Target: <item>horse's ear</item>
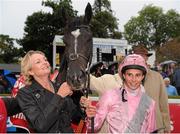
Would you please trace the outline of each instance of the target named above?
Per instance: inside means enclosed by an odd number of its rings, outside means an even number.
[[[91,3],[88,3],[85,10],[84,22],[85,24],[89,24],[92,16],[92,8],[90,4]]]

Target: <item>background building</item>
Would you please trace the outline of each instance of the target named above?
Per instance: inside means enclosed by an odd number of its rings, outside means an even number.
[[[111,62],[115,61],[122,56],[126,56],[124,55],[128,54],[129,49],[131,49],[131,47],[127,42],[125,39],[115,39],[97,38],[93,38],[93,51],[92,64],[100,61],[107,62]],[[65,46],[62,39],[63,36],[57,35],[56,35],[53,42],[53,68],[57,67],[61,61],[62,56]]]

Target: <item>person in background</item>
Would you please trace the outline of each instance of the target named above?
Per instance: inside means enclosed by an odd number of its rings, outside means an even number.
[[[6,92],[8,89],[8,83],[4,78],[4,76],[0,75],[0,95],[2,93],[6,93]]]
[[[169,75],[168,73],[169,76],[173,74],[174,74],[174,70],[176,69],[176,63],[171,63],[169,66]]]
[[[20,112],[21,111],[19,106],[17,100],[13,98],[7,98],[9,97],[3,98],[0,97],[0,133],[6,133],[7,131],[7,117],[10,116],[14,115]]]
[[[7,130],[6,126],[7,116],[7,112],[4,101],[3,102],[2,98],[0,98],[0,133],[6,133],[6,128]]]
[[[146,77],[144,83],[145,90],[148,95],[156,102],[156,120],[157,128],[161,129],[160,133],[161,132],[170,132],[170,117],[168,103],[168,95],[167,95],[165,86],[164,81],[161,75],[157,72],[150,69],[148,69]],[[97,78],[91,75],[90,76],[90,89],[95,91],[101,96],[106,90],[121,87],[122,83],[122,81],[118,73],[114,75],[107,74],[109,75],[104,75],[101,77]],[[148,53],[148,51],[144,46],[140,45],[137,46],[133,48],[133,53],[141,55],[145,60],[147,64],[148,57],[152,55],[152,53]],[[100,131],[104,133],[108,132],[104,124],[101,130],[103,131]],[[160,128],[164,128],[163,130]],[[106,122],[103,123],[106,124]]]
[[[164,77],[165,86],[166,84],[166,89],[168,96],[178,96],[178,94],[176,88],[174,86],[170,85],[170,80],[167,76],[165,79]]]
[[[108,71],[107,63],[103,63],[102,67],[101,68],[101,73],[102,75],[107,74],[109,74],[109,69]]]
[[[164,72],[161,66],[159,66],[157,70],[157,71],[162,75],[163,79],[167,77],[168,77],[167,73]]]
[[[174,71],[173,78],[172,82],[173,80],[172,84],[173,83],[172,85],[176,87],[178,93],[180,96],[180,64],[178,63],[175,70]]]
[[[155,101],[148,96],[145,92],[145,90],[142,84],[144,79],[147,72],[147,66],[144,59],[139,55],[133,54],[127,56],[122,62],[119,66],[119,76],[123,79],[123,83],[122,87],[106,91],[101,97],[97,105],[97,110],[95,106],[92,106],[92,103],[88,101],[88,99],[83,97],[80,103],[86,106],[86,113],[88,118],[94,117],[94,123],[95,131],[98,131],[101,127],[105,119],[107,121],[108,133],[148,133],[152,132],[156,129],[155,110]],[[113,95],[113,100],[112,98]]]
[[[159,62],[156,60],[154,62],[154,66],[153,70],[155,71],[159,71],[158,70],[160,66]]]
[[[33,51],[31,50],[24,56],[21,62],[21,72],[24,77],[25,81],[25,87],[18,91],[16,98],[21,109],[23,114],[24,114],[30,126],[30,128],[32,128],[35,133],[37,132],[66,133],[72,133],[73,131],[71,127],[71,116],[72,112],[75,108],[75,106],[71,98],[67,96],[72,95],[72,92],[71,87],[66,83],[68,82],[64,82],[59,89],[54,86],[49,77],[51,68],[49,63],[43,52],[39,51]]]
[[[95,76],[98,77],[102,76],[101,69],[101,67],[97,67],[95,72]]]

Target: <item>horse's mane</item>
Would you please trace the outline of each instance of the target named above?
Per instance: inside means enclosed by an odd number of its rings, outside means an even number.
[[[61,84],[66,81],[66,77],[67,67],[67,61],[64,55],[63,56],[60,64],[59,73],[56,79],[56,86],[59,87],[60,87]]]

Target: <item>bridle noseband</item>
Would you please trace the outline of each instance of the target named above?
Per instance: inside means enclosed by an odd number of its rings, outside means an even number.
[[[80,57],[84,58],[87,62],[88,60],[89,59],[85,56],[79,53],[70,53],[69,57],[69,61],[74,61],[78,59]]]

